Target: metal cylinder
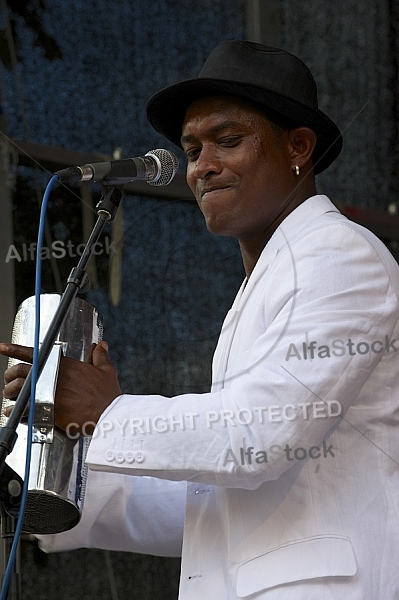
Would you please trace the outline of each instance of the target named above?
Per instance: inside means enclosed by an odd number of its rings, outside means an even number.
[[[103,335],[103,327],[100,315],[92,305],[80,298],[76,298],[58,335],[56,342],[37,383],[33,435],[32,453],[28,489],[28,495],[23,527],[24,532],[38,534],[58,533],[72,528],[79,522],[83,505],[87,474],[85,459],[91,437],[68,435],[54,425],[54,402],[59,362],[61,355],[85,362],[90,362],[93,346],[101,340]],[[21,304],[15,318],[12,336],[12,343],[33,347],[35,320],[35,297],[30,297]],[[7,459],[7,463],[24,479],[25,473],[25,461],[27,441],[27,424],[24,419],[17,429],[18,439],[12,452]],[[40,343],[44,338],[61,298],[59,294],[42,294],[40,302]],[[0,426],[4,426],[8,420],[2,412],[0,419]],[[2,410],[12,402],[3,400]],[[9,359],[9,367],[19,361]]]

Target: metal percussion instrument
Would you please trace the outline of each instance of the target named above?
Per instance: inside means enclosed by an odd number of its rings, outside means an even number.
[[[33,433],[32,454],[29,479],[27,503],[23,527],[24,532],[38,534],[58,533],[72,528],[79,522],[83,505],[87,474],[85,459],[90,439],[76,433],[76,428],[67,433],[54,426],[54,402],[58,371],[61,355],[85,362],[90,362],[93,346],[102,340],[103,327],[100,315],[92,305],[79,298],[75,298],[37,383]],[[30,297],[21,304],[15,318],[12,336],[12,343],[33,347],[35,318],[35,297]],[[27,438],[27,423],[24,419],[17,428],[18,439],[12,452],[5,461],[24,479]],[[40,302],[40,344],[48,330],[61,298],[60,294],[42,294]],[[2,413],[0,417],[0,426],[4,426],[8,418]],[[3,400],[3,409],[14,403],[9,400]],[[9,367],[19,361],[13,359],[9,359]]]

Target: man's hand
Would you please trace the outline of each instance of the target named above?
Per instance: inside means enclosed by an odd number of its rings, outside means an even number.
[[[56,390],[55,413],[55,422],[58,427],[65,430],[71,422],[78,424],[86,433],[90,433],[90,427],[84,424],[97,422],[104,410],[121,392],[116,371],[110,362],[108,355],[106,342],[100,342],[93,350],[91,363],[86,363],[66,357],[61,358]],[[5,371],[4,376],[5,387],[2,395],[7,398],[16,397],[21,389],[30,368],[33,356],[33,349],[27,347],[11,344],[0,344],[0,354],[8,356],[26,362],[18,363]]]

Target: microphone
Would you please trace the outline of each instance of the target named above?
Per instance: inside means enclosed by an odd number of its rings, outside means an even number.
[[[139,180],[146,181],[149,185],[160,186],[168,185],[174,177],[178,169],[179,163],[175,154],[170,151],[163,149],[156,149],[148,152],[142,157],[138,157],[112,161],[89,164],[81,166],[67,168],[56,172],[61,182],[67,183],[71,182],[88,181],[101,182],[106,185],[121,186],[135,180]]]

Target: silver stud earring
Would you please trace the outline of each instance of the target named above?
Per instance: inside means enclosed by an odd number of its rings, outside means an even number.
[[[300,170],[299,165],[295,165],[294,170],[295,175],[298,176],[299,176],[300,172]]]

